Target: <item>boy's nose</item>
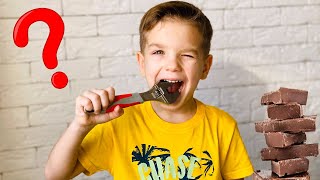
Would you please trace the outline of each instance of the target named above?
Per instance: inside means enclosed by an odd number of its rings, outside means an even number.
[[[172,72],[177,71],[181,71],[181,66],[178,58],[176,57],[171,57],[173,58],[168,58],[165,65],[165,69],[168,71],[174,71]]]

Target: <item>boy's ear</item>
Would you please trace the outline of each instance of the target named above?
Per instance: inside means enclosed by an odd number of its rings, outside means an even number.
[[[145,76],[145,66],[144,62],[145,64],[144,57],[141,51],[138,51],[136,55],[136,56],[138,63],[141,75],[144,76]]]
[[[203,71],[201,77],[202,80],[206,79],[211,67],[213,59],[213,57],[210,53],[205,60]]]

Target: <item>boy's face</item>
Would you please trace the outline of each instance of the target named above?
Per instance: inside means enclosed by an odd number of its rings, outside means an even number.
[[[150,31],[146,35],[146,45],[143,53],[138,52],[137,57],[141,73],[145,76],[150,89],[153,85],[161,80],[180,81],[183,83],[178,83],[179,86],[177,87],[180,92],[180,96],[173,105],[179,106],[189,102],[193,99],[193,94],[197,86],[200,79],[205,79],[210,69],[212,62],[212,57],[211,55],[204,57],[201,47],[202,42],[202,38],[196,27],[185,21],[179,20],[167,20],[160,22]]]

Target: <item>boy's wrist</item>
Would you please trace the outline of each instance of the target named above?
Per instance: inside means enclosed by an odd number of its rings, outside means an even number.
[[[96,125],[84,125],[80,123],[75,118],[75,120],[71,122],[70,127],[72,130],[77,132],[78,133],[79,133],[84,136],[89,133],[89,131]]]

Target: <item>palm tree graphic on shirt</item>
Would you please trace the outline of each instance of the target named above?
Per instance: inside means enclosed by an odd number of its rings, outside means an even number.
[[[156,158],[160,158],[162,163],[162,171],[163,169],[164,171],[165,167],[166,158],[170,157],[170,150],[165,148],[161,148],[156,146],[141,144],[141,146],[135,146],[135,150],[133,151],[132,152],[132,162],[137,162],[138,164],[139,165],[143,163],[147,165],[147,167],[150,167],[150,162],[154,164],[156,164]],[[192,180],[200,179],[202,177],[204,177],[208,175],[211,176],[213,175],[214,169],[212,157],[208,151],[202,151],[202,152],[205,156],[206,157],[198,158],[194,163],[198,165],[201,170],[204,166],[205,167],[204,174],[199,175],[196,177],[192,178]],[[188,148],[184,153],[183,155],[187,157],[190,161],[191,158],[197,158],[197,156],[190,152],[194,149],[192,148]],[[185,171],[184,177],[183,177],[178,180],[191,180],[187,177],[189,169],[189,168],[186,167],[184,171]],[[177,171],[181,174],[181,170],[180,167],[177,167]],[[159,170],[157,166],[155,166],[156,170],[157,173]],[[152,179],[153,179],[151,175],[150,177]]]
[[[132,153],[132,162],[138,162],[138,165],[142,163],[144,163],[148,165],[146,166],[150,166],[149,162],[150,160],[155,161],[155,160],[158,156],[161,160],[161,161],[165,161],[166,158],[170,156],[170,150],[169,150],[165,148],[160,148],[156,146],[152,146],[150,145],[146,146],[146,144],[142,144],[141,146],[141,150],[138,146],[135,146],[135,150]],[[155,151],[164,152],[165,152],[164,154],[156,155],[152,155]]]

